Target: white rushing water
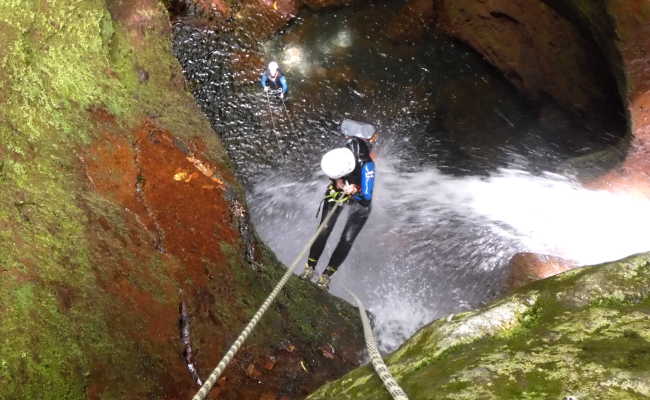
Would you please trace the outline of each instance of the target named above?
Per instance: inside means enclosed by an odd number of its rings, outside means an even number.
[[[469,309],[498,295],[504,278],[504,266],[516,252],[527,251],[558,256],[586,265],[614,260],[636,253],[650,250],[650,243],[645,232],[650,223],[650,201],[625,195],[585,189],[567,178],[553,174],[532,175],[522,170],[504,169],[488,177],[455,177],[441,174],[435,167],[422,168],[420,172],[402,172],[397,161],[382,156],[378,165],[377,182],[371,217],[356,242],[347,260],[334,276],[331,289],[334,294],[346,298],[345,286],[359,295],[376,318],[376,329],[384,350],[392,350],[424,324],[450,313]],[[315,216],[327,180],[322,174],[299,182],[289,182],[281,177],[271,177],[256,185],[251,196],[254,223],[263,239],[284,263],[289,263],[315,230],[318,221]],[[319,265],[319,271],[325,267],[330,253],[339,238],[345,217],[343,212]]]

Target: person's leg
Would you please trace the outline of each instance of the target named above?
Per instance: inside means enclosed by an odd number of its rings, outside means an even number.
[[[337,207],[333,210],[334,214],[329,220],[327,224],[321,231],[310,248],[308,259],[305,266],[305,269],[301,277],[304,279],[310,279],[313,275],[316,266],[334,226],[343,207]],[[327,216],[333,209],[332,202],[324,201],[321,217],[320,224],[323,224]]]
[[[335,273],[339,266],[343,263],[349,252],[356,238],[367,221],[372,207],[365,207],[355,202],[350,205],[350,211],[348,219],[344,228],[340,239],[331,257],[328,267],[324,270],[323,275],[330,277]]]

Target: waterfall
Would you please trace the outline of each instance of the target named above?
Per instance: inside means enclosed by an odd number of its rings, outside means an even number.
[[[393,349],[423,325],[439,317],[473,308],[501,293],[508,261],[515,253],[523,251],[554,255],[575,261],[580,265],[589,265],[618,259],[632,254],[650,250],[650,243],[645,232],[650,224],[650,200],[626,195],[586,189],[572,179],[553,173],[532,173],[517,169],[501,169],[487,176],[455,176],[443,174],[434,166],[422,166],[415,172],[393,157],[388,147],[378,156],[376,189],[371,218],[357,240],[349,257],[334,276],[331,289],[334,294],[346,298],[345,286],[358,293],[376,317],[376,326],[383,349]],[[314,164],[314,174],[298,181],[290,181],[280,175],[271,176],[254,186],[250,194],[254,224],[262,238],[284,263],[293,258],[300,244],[315,231],[318,221],[315,214],[327,181]],[[343,222],[342,217],[319,264],[319,271],[326,266],[329,254],[338,239]]]

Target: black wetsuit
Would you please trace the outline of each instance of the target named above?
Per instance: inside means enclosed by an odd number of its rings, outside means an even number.
[[[365,224],[371,211],[371,203],[374,184],[374,163],[370,157],[370,153],[367,143],[357,138],[351,138],[345,145],[353,151],[358,162],[354,171],[341,179],[361,187],[361,192],[353,196],[344,204],[348,210],[348,217],[340,239],[331,257],[327,267],[323,273],[331,277],[346,258],[356,238]],[[329,236],[344,207],[340,206],[333,210],[334,214],[327,225],[321,232],[311,246],[307,262],[311,267],[315,267],[323,251]],[[339,196],[343,196],[342,192],[336,188],[335,181],[331,181],[326,190],[320,222],[322,223],[336,203],[332,201]]]

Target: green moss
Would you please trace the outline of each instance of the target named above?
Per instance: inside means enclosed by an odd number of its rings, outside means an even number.
[[[411,399],[553,399],[570,395],[587,398],[635,399],[650,396],[650,385],[647,378],[650,374],[650,321],[647,303],[648,293],[645,288],[650,275],[648,264],[650,253],[578,270],[539,282],[519,291],[513,296],[487,308],[455,317],[450,321],[437,321],[424,328],[387,359],[389,367]],[[386,398],[385,389],[370,377],[374,374],[366,368],[353,371],[339,381],[330,383],[311,395],[308,399],[347,399]],[[506,304],[528,302],[529,306],[516,317],[516,322],[503,324],[498,331],[487,330],[481,335],[458,336],[445,347],[441,344],[456,332],[477,330],[477,322],[495,314],[495,310],[507,310]],[[613,301],[621,293],[634,301]],[[607,381],[606,389],[601,385]]]
[[[2,388],[3,398],[39,398],[54,399],[79,398],[84,394],[83,381],[74,370],[79,367],[84,368],[84,361],[79,365],[79,360],[84,360],[83,353],[70,337],[71,332],[66,329],[67,325],[57,309],[56,301],[51,294],[32,284],[15,284],[12,297],[7,298],[7,293],[0,293],[2,304],[9,305],[10,312],[4,312],[3,323],[0,327],[0,334],[3,339],[0,354],[0,376],[5,383]],[[29,334],[30,324],[24,323],[36,317],[52,331],[52,335],[36,337]],[[23,380],[14,378],[27,376],[32,380],[29,385],[25,386]]]
[[[80,399],[94,396],[109,399],[169,397],[169,392],[181,393],[183,378],[174,375],[182,366],[177,336],[159,338],[145,330],[154,327],[152,311],[164,310],[175,333],[179,286],[193,282],[176,282],[178,260],[142,244],[151,240],[135,213],[94,192],[94,184],[86,172],[85,158],[97,139],[107,134],[128,136],[148,120],[183,140],[200,136],[214,160],[229,166],[228,158],[190,94],[183,89],[184,77],[170,49],[168,20],[163,5],[153,1],[136,2],[99,0],[3,0],[0,4],[0,146],[0,307],[2,322],[0,326],[0,398]],[[355,311],[306,283],[292,278],[251,339],[252,345],[269,350],[286,338],[296,342],[307,360],[316,359],[319,345],[340,340],[360,346],[361,331]],[[218,336],[222,341],[249,320],[285,270],[266,249],[262,249],[262,271],[251,269],[242,256],[242,243],[223,244],[220,249],[227,265],[212,265],[206,259],[206,270],[218,276],[205,289],[208,298],[223,292],[219,278],[233,278],[234,285],[227,288],[236,306],[230,308],[215,304],[219,320],[231,330]],[[327,338],[323,332],[354,332],[344,339]],[[193,329],[214,328],[198,319]],[[233,190],[243,196],[243,188],[235,186]],[[208,340],[215,340],[212,330]]]
[[[494,392],[497,398],[511,398],[516,399],[539,400],[554,398],[561,398],[563,384],[561,381],[550,379],[544,371],[549,367],[553,367],[554,363],[548,363],[545,367],[538,370],[515,375],[506,378],[502,377],[494,380],[490,386],[494,386]]]
[[[326,335],[330,332],[347,328],[358,333],[356,338],[346,340],[361,342],[362,332],[358,315],[347,303],[327,295],[314,285],[292,276],[256,329],[255,342],[273,346],[287,337],[299,338],[302,343],[318,344],[331,343],[334,339]],[[248,293],[245,299],[240,299],[241,316],[248,318],[252,317],[287,270],[267,249],[261,248],[260,270],[252,267],[243,259],[242,245],[236,247],[223,243],[219,247],[227,259],[240,287]]]
[[[87,137],[87,129],[80,129],[79,124],[86,128],[88,123],[70,110],[84,110],[92,105],[105,103],[111,109],[117,112],[125,108],[123,92],[116,80],[98,78],[100,71],[105,72],[109,67],[106,44],[102,36],[96,33],[110,31],[110,16],[101,1],[64,1],[34,2],[33,8],[21,6],[12,1],[4,2],[0,9],[0,16],[5,29],[13,29],[19,38],[10,44],[8,51],[0,63],[12,79],[5,111],[7,118],[22,135],[19,140],[12,141],[15,147],[24,149],[26,142],[38,142],[41,146],[51,141],[43,140],[55,133],[59,139],[82,140]],[[51,146],[56,147],[58,141],[52,141]],[[71,43],[81,44],[71,47]]]
[[[0,123],[0,177],[0,281],[0,309],[2,313],[0,357],[0,398],[85,399],[89,374],[105,374],[99,381],[134,382],[129,389],[120,384],[103,388],[102,398],[125,398],[126,392],[155,394],[160,391],[159,384],[150,379],[165,371],[153,350],[127,336],[133,323],[129,315],[119,315],[110,297],[101,291],[96,274],[109,281],[118,262],[136,265],[141,269],[129,277],[130,283],[175,311],[175,299],[167,298],[172,280],[160,255],[135,261],[117,238],[129,238],[122,217],[125,213],[116,205],[87,192],[88,182],[82,169],[80,150],[101,133],[89,117],[89,110],[98,107],[107,110],[123,127],[130,127],[148,114],[174,113],[187,105],[188,94],[165,95],[169,90],[170,69],[175,65],[167,40],[154,40],[163,44],[149,45],[145,37],[139,50],[135,50],[124,26],[113,20],[103,0],[8,0],[0,3],[0,85],[3,92]],[[149,75],[154,83],[144,88],[136,73],[142,59],[157,60]],[[111,223],[113,233],[92,232],[89,215],[101,216]],[[113,252],[106,258],[116,264],[95,265],[93,260],[98,249],[92,240],[97,240]],[[178,120],[201,121],[201,116],[184,110]],[[149,16],[163,25],[168,23],[164,13]],[[153,29],[149,35],[160,34]]]
[[[593,339],[582,342],[580,346],[582,351],[579,357],[584,362],[589,362],[604,363],[604,367],[611,367],[631,371],[650,371],[650,343],[633,330],[624,330],[622,335],[604,339]]]

